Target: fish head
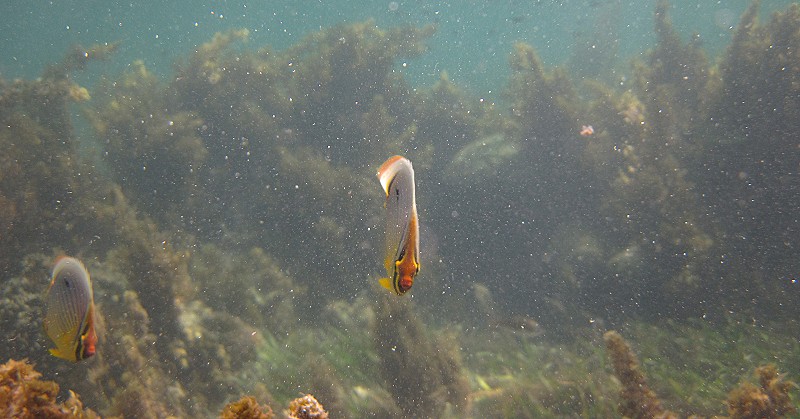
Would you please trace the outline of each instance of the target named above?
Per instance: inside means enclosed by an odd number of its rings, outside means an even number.
[[[396,262],[396,274],[398,275],[397,290],[399,294],[403,294],[412,288],[415,276],[419,273],[419,264],[412,260],[411,259],[412,264],[404,263],[403,260]]]
[[[96,352],[97,334],[92,327],[85,335],[81,336],[81,345],[82,351],[80,359],[85,359],[93,356]]]
[[[92,303],[87,314],[86,325],[84,330],[80,338],[81,342],[79,346],[80,350],[80,354],[76,354],[81,359],[85,359],[95,355],[96,351],[97,338],[97,334],[95,329],[94,318],[95,313],[94,304]]]

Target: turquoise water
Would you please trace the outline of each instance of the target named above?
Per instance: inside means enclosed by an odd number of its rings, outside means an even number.
[[[185,56],[217,32],[235,28],[249,28],[251,46],[269,45],[276,49],[286,48],[310,33],[331,25],[373,19],[380,28],[407,24],[419,26],[434,24],[438,29],[429,52],[403,71],[413,80],[424,85],[434,82],[444,70],[454,82],[483,95],[501,88],[508,75],[507,57],[514,42],[525,41],[536,47],[544,62],[550,65],[565,64],[573,54],[579,56],[596,41],[614,60],[622,71],[627,69],[627,61],[653,47],[652,12],[655,2],[628,2],[620,0],[562,1],[501,0],[497,1],[430,2],[421,1],[378,2],[293,1],[168,3],[86,1],[30,3],[7,2],[0,6],[3,31],[0,49],[0,73],[7,79],[36,77],[46,65],[61,57],[70,46],[121,41],[120,50],[113,61],[101,70],[113,74],[134,60],[141,60],[157,74],[170,75],[175,56]],[[718,55],[729,42],[732,29],[749,2],[745,0],[700,2],[673,1],[670,12],[677,29],[686,36],[696,32],[712,57]],[[793,2],[775,0],[762,4],[762,17]]]

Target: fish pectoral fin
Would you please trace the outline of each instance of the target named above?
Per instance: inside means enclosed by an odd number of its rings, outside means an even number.
[[[379,279],[379,284],[383,287],[391,291],[395,291],[394,290],[392,286],[390,278],[386,277]]]

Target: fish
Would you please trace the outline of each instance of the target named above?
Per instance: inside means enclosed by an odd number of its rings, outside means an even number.
[[[377,176],[386,195],[385,205],[387,218],[386,231],[386,250],[384,263],[388,277],[384,277],[379,280],[380,285],[398,295],[402,295],[411,289],[415,278],[420,270],[419,243],[419,222],[416,208],[414,171],[411,162],[407,159],[399,155],[388,158],[380,167]]]
[[[91,357],[96,354],[97,336],[95,329],[95,313],[92,284],[88,271],[79,260],[71,257],[62,256],[56,259],[56,263],[53,270],[51,280],[45,299],[45,307],[43,324],[45,332],[54,343],[56,347],[48,350],[53,356],[70,361],[75,362]]]

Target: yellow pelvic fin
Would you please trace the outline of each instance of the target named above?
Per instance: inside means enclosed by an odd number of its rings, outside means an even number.
[[[75,362],[76,360],[72,357],[66,355],[60,350],[56,348],[53,348],[49,349],[50,354],[58,358],[63,359],[69,361]]]
[[[394,288],[392,287],[391,280],[390,278],[385,277],[379,279],[379,284],[383,287],[389,290],[394,292]]]

